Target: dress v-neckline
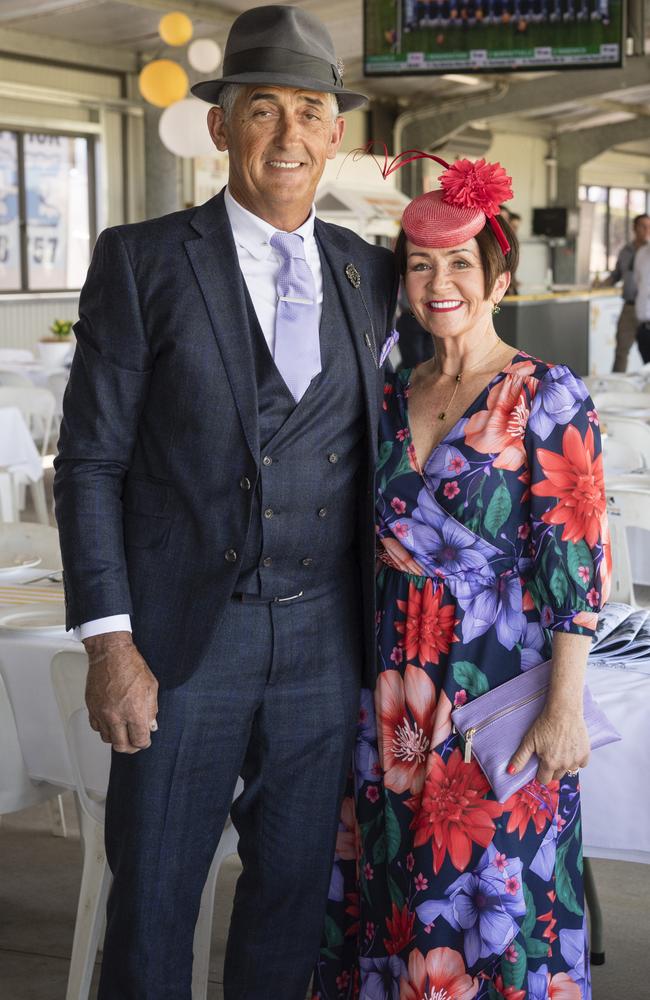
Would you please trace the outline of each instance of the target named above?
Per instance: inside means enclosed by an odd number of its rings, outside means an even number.
[[[531,357],[524,352],[518,351],[511,359],[507,367],[498,371],[466,408],[436,445],[431,450],[424,464],[421,463],[414,444],[409,414],[408,399],[408,392],[411,386],[411,377],[414,369],[406,370],[407,378],[402,394],[402,398],[410,442],[413,450],[413,454],[420,474],[423,478],[429,464],[439,448],[445,444],[450,436],[463,421],[468,419],[477,404],[494,386],[501,377],[508,375],[513,365],[520,359],[527,359]]]

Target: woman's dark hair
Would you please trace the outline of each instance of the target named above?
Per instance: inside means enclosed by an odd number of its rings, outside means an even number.
[[[505,272],[509,271],[512,276],[517,269],[519,258],[519,242],[509,223],[500,215],[496,217],[510,245],[510,249],[505,256],[488,221],[483,228],[475,237],[479,248],[484,277],[486,299],[491,293],[498,277]],[[396,266],[401,277],[405,276],[407,264],[406,250],[407,236],[401,228],[394,247]]]

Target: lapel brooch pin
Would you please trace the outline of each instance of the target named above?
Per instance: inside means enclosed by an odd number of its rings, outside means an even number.
[[[355,289],[359,289],[361,284],[361,276],[355,265],[349,262],[345,267],[345,273],[348,280]]]

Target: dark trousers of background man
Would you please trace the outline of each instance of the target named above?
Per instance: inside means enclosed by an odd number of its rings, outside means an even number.
[[[638,347],[645,365],[650,361],[650,321],[638,324],[637,329],[636,336]]]
[[[617,324],[615,356],[612,372],[626,372],[629,352],[637,339],[637,330],[638,324],[633,303],[624,302]]]
[[[304,1000],[319,948],[344,785],[352,757],[361,675],[359,584],[347,578],[315,597],[285,604],[229,602],[210,655],[184,685],[159,692],[159,729],[150,748],[132,756],[113,754],[107,815],[107,855],[114,877],[109,907],[99,999],[104,1000],[190,1000],[192,942],[203,886],[231,804],[238,775],[244,777],[245,789],[232,808],[244,870],[237,885],[226,956],[224,984],[225,1000]]]

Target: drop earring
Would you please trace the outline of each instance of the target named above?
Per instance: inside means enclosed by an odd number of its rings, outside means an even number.
[[[497,315],[501,312],[501,308],[499,304],[494,304],[492,309],[492,313],[493,315]]]

